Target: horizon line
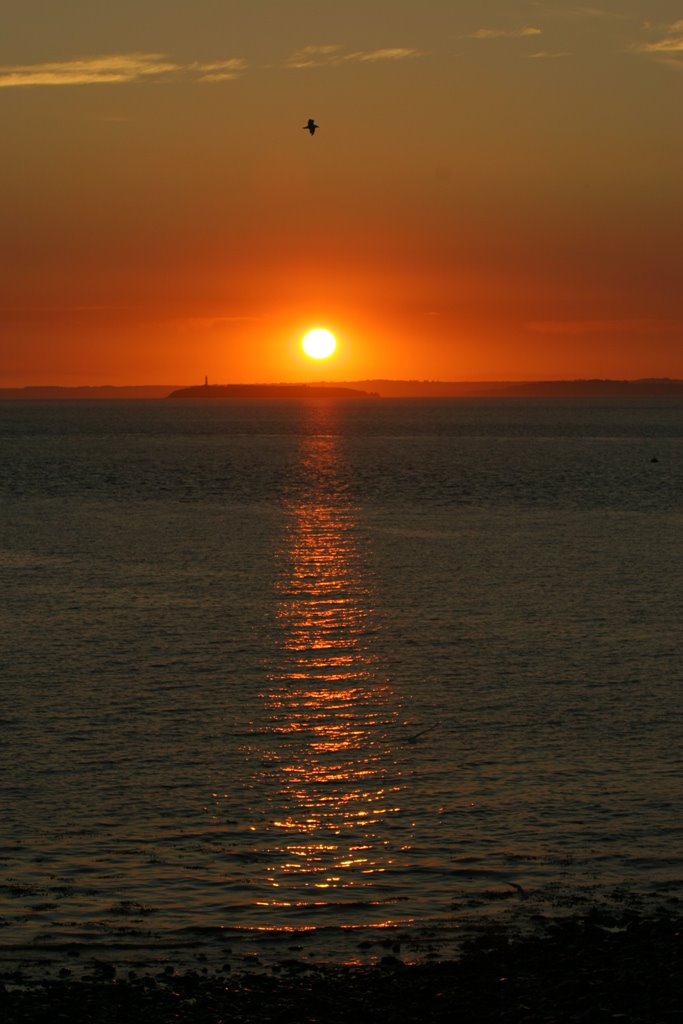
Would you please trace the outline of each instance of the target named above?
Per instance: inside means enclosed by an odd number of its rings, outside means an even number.
[[[367,377],[352,379],[348,378],[337,380],[322,379],[313,381],[291,380],[269,381],[226,381],[219,383],[210,383],[206,380],[199,383],[109,383],[65,384],[43,383],[19,384],[0,384],[0,391],[16,391],[36,389],[48,390],[123,389],[146,388],[178,388],[247,386],[264,387],[295,386],[336,386],[376,382],[392,384],[478,385],[560,384],[601,383],[683,383],[683,377],[661,376],[615,377],[596,376],[582,377],[543,377],[454,378],[424,377],[399,378],[387,377]]]

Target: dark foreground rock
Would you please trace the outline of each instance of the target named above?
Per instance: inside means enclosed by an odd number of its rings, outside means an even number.
[[[246,973],[238,977],[188,972],[177,975],[170,966],[155,976],[120,976],[113,964],[94,963],[90,978],[77,981],[64,977],[28,984],[19,973],[3,976],[0,991],[0,1019],[5,1024],[236,1024],[247,1022],[290,1024],[356,1024],[377,1020],[385,1024],[440,1022],[452,1024],[590,1022],[661,1024],[683,1022],[682,947],[683,918],[665,913],[647,918],[630,913],[615,919],[595,913],[582,918],[546,923],[535,936],[512,938],[489,929],[467,946],[457,962],[405,966],[398,958],[386,957],[374,967],[313,967],[301,961],[286,961],[273,973]]]

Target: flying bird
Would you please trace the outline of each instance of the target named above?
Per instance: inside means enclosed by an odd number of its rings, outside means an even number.
[[[405,742],[410,743],[416,743],[419,738],[425,734],[439,727],[439,723],[436,723],[412,735],[405,738]]]
[[[521,899],[528,899],[528,894],[522,886],[518,883],[507,881],[505,884],[515,889],[518,893]]]
[[[319,126],[315,124],[314,118],[309,118],[306,125],[303,126],[303,130],[308,130],[312,136],[316,130]]]

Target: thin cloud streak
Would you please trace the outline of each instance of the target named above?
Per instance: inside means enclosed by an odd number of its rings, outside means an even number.
[[[638,52],[656,55],[668,55],[683,54],[683,18],[671,24],[668,28],[664,30],[664,35],[659,39],[649,42],[645,42],[638,44],[634,47]]]
[[[528,59],[550,59],[563,58],[572,56],[571,51],[560,51],[556,52],[548,51],[537,51],[526,55]]]
[[[285,64],[285,68],[300,69],[325,66],[341,62],[342,58],[339,52],[342,48],[337,44],[326,44],[324,45],[311,45],[304,47],[288,58]]]
[[[240,58],[232,58],[220,61],[180,64],[159,53],[133,53],[104,55],[30,65],[0,65],[0,88],[132,83],[147,79],[190,73],[197,75],[200,81],[211,82],[237,78],[247,67],[247,62]]]
[[[203,83],[215,83],[237,79],[250,68],[246,59],[237,57],[220,60],[180,63],[159,52],[102,55],[36,64],[14,65],[0,65],[0,88],[46,87],[103,84],[126,84],[148,79],[157,79],[188,75]],[[367,51],[344,52],[339,44],[304,47],[285,62],[285,67],[298,69],[359,63],[394,62],[426,56],[426,52],[402,47],[388,47]]]
[[[362,62],[391,61],[415,58],[416,57],[425,56],[424,52],[412,49],[402,48],[383,48],[374,51],[358,52],[347,55],[346,60],[350,62]]]
[[[343,52],[342,46],[338,44],[323,44],[306,46],[291,56],[285,63],[285,67],[289,69],[302,69],[331,66],[341,66],[348,63],[363,63],[387,61],[397,61],[427,56],[426,52],[408,48],[395,47],[391,48],[382,48],[370,51]]]
[[[117,54],[30,65],[12,65],[0,66],[0,87],[53,86],[132,82],[145,77],[167,74],[180,70],[180,66],[170,61],[162,54],[148,53]]]
[[[525,38],[538,36],[543,34],[543,29],[532,26],[526,26],[518,29],[500,29],[482,28],[477,30],[466,37],[471,39],[484,40],[507,38],[513,39],[520,38]]]
[[[232,58],[228,60],[205,63],[198,63],[189,66],[189,70],[199,72],[200,81],[209,82],[217,82],[237,79],[248,67],[247,62],[241,58]]]

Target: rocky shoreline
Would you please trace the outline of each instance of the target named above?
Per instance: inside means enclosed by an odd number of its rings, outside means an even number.
[[[392,1024],[435,1022],[530,1024],[534,1022],[623,1022],[627,1024],[661,1024],[683,1021],[683,914],[662,909],[648,914],[628,910],[617,915],[594,909],[586,914],[542,922],[534,935],[516,935],[490,925],[464,946],[461,956],[454,961],[406,965],[396,956],[385,956],[372,967],[315,965],[296,959],[286,960],[269,971],[251,970],[211,973],[205,968],[178,973],[171,963],[157,973],[120,972],[112,962],[90,961],[88,973],[75,981],[68,968],[61,968],[53,978],[29,979],[20,969],[0,975],[0,1019],[6,1024],[200,1024],[245,1024],[258,1021],[290,1024],[360,1024],[366,1020]]]

